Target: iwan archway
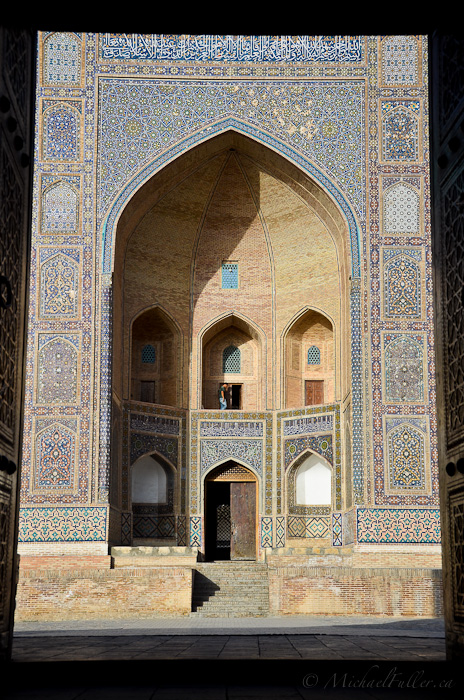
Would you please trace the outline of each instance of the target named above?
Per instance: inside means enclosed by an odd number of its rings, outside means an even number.
[[[359,421],[360,407],[352,396],[352,366],[359,367],[355,338],[359,327],[359,307],[351,301],[360,288],[352,283],[353,263],[351,254],[357,239],[338,203],[313,179],[284,156],[248,136],[229,130],[195,146],[158,171],[134,194],[119,216],[114,251],[112,285],[112,388],[113,418],[111,514],[127,523],[133,516],[127,494],[128,468],[143,451],[164,455],[177,470],[175,526],[177,544],[197,546],[203,556],[208,548],[204,504],[201,499],[202,479],[212,466],[233,459],[252,465],[264,485],[262,502],[254,518],[257,533],[254,557],[263,557],[270,539],[263,534],[270,520],[287,515],[279,493],[284,491],[283,455],[271,450],[273,415],[289,408],[301,411],[330,404],[351,426]],[[308,402],[304,387],[322,376],[326,387],[321,399]],[[231,387],[227,410],[219,414],[218,389],[223,381]],[[127,526],[124,544],[133,543]],[[339,484],[339,490],[352,491],[352,486]],[[317,364],[314,352],[323,359]]]

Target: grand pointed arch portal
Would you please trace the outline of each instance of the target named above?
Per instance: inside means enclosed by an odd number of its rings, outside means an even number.
[[[302,527],[294,518],[277,530],[271,524],[286,522],[285,491],[286,454],[271,454],[272,426],[278,415],[286,449],[292,452],[294,445],[287,445],[290,425],[283,410],[293,408],[302,418],[300,439],[326,439],[329,450],[337,456],[335,509],[341,510],[345,495],[353,487],[344,481],[340,424],[350,412],[351,399],[350,230],[341,211],[317,183],[285,159],[253,139],[230,130],[193,149],[156,174],[131,198],[120,218],[115,239],[113,282],[113,341],[112,378],[113,406],[130,421],[126,438],[123,423],[113,431],[112,453],[121,457],[119,480],[117,464],[112,466],[114,490],[127,523],[132,519],[127,471],[137,453],[136,444],[170,454],[178,472],[175,538],[178,545],[195,543],[203,556],[210,556],[207,495],[220,492],[209,477],[202,497],[204,475],[214,463],[236,459],[252,468],[258,479],[259,498],[254,498],[253,526],[258,534],[251,558],[262,558],[264,550],[277,540],[298,539],[298,532],[305,532],[311,540],[320,540],[318,531]],[[219,394],[225,386],[226,408],[220,411]],[[168,434],[167,422],[176,427]]]
[[[152,37],[64,32],[40,32],[30,298],[19,534],[21,561],[32,572],[35,557],[58,555],[73,568],[120,567],[129,588],[135,560],[160,577],[158,605],[175,612],[188,605],[191,570],[204,559],[222,562],[216,566],[268,566],[273,605],[288,614],[319,609],[312,593],[324,587],[326,612],[338,613],[345,604],[354,612],[409,614],[420,605],[396,591],[421,587],[421,614],[436,613],[441,562],[433,348],[426,80],[427,42],[421,37],[217,37]],[[314,581],[312,565],[330,566],[341,562],[334,586],[324,586],[322,568]],[[368,587],[375,591],[369,610],[355,595]],[[370,572],[383,566],[380,583]],[[240,522],[239,544],[232,536]]]

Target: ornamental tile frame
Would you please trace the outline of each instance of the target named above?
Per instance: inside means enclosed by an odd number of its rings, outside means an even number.
[[[233,411],[231,420],[229,411],[227,418],[222,411],[191,411],[190,420],[190,510],[191,514],[200,514],[203,508],[204,494],[204,478],[209,471],[229,459],[233,459],[252,471],[257,476],[259,511],[269,518],[273,513],[273,412],[255,412]]]
[[[119,528],[127,542],[133,529],[129,511],[129,471],[131,459],[145,449],[162,453],[176,468],[182,538],[194,546],[202,545],[202,491],[204,474],[223,456],[218,445],[227,441],[258,476],[263,542],[281,546],[285,543],[286,493],[286,429],[293,420],[333,417],[332,429],[299,433],[291,438],[316,449],[315,439],[330,435],[335,484],[334,510],[344,516],[332,519],[333,541],[437,542],[438,473],[437,468],[428,142],[427,38],[423,37],[252,37],[125,35],[39,32],[29,324],[26,376],[20,538],[22,543],[84,540],[108,541]],[[327,192],[344,216],[350,236],[351,397],[317,409],[236,413],[236,434],[219,413],[136,404],[121,409],[121,425],[113,427],[111,390],[112,276],[116,224],[131,196],[153,175],[194,146],[230,129],[256,140],[295,164]],[[75,338],[78,370],[76,390],[66,393],[66,402],[40,401],[37,392],[37,351],[44,339]],[[422,394],[406,402],[392,401],[386,390],[387,335],[423,338]],[[387,459],[391,427],[397,418],[423,432],[426,459],[413,489],[405,486],[407,478],[393,475]],[[40,471],[40,436],[47,425],[66,427],[67,466],[61,471]],[[109,508],[112,463],[111,430],[121,430],[120,482],[116,503]],[[351,428],[351,484],[345,484],[343,415],[347,412]],[[418,523],[412,535],[399,530],[399,515],[411,512]],[[402,302],[399,285],[406,280],[417,293],[412,307]],[[262,436],[239,435],[253,424],[262,425]],[[375,523],[377,535],[370,541],[367,523]],[[347,508],[346,488],[352,489],[352,507]],[[403,264],[399,277],[393,261]],[[211,435],[200,434],[208,422]],[[140,427],[130,423],[143,415]],[[177,420],[178,435],[169,431]]]
[[[340,404],[334,404],[280,412],[277,416],[277,434],[278,446],[276,472],[278,482],[277,495],[286,492],[285,508],[279,500],[277,505],[283,507],[288,514],[313,516],[328,515],[332,509],[336,511],[341,510],[343,501],[342,464],[342,441],[340,423]],[[333,502],[331,507],[321,506],[296,506],[295,501],[295,475],[302,458],[311,453],[320,454],[332,467],[332,484]]]
[[[77,320],[80,314],[80,291],[79,282],[82,277],[82,251],[80,247],[40,246],[38,250],[39,265],[38,270],[39,283],[37,293],[37,304],[38,314],[41,319],[61,317]]]
[[[68,99],[59,101],[43,99],[41,103],[43,125],[42,140],[40,146],[43,162],[82,161],[82,148],[83,136],[82,115],[83,101]]]

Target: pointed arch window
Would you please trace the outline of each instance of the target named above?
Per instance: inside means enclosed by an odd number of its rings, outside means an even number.
[[[154,364],[156,360],[156,353],[155,348],[152,344],[146,344],[142,349],[141,358],[142,364]]]
[[[240,349],[233,345],[231,345],[224,349],[223,354],[223,373],[240,373],[241,369],[241,354]]]
[[[307,354],[307,364],[310,365],[318,365],[320,364],[321,356],[320,349],[316,346],[312,346],[308,349]]]

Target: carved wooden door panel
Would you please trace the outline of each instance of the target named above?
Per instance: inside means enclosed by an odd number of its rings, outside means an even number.
[[[251,560],[256,559],[256,482],[231,482],[230,487],[230,505],[231,537],[230,556],[231,560]]]
[[[319,405],[324,403],[324,384],[323,380],[305,380],[305,405]]]
[[[447,654],[449,659],[464,658],[464,146],[461,127],[464,122],[464,83],[463,79],[464,43],[462,39],[436,34],[431,43],[432,69],[432,142],[433,206],[432,250],[434,271],[437,401],[440,489],[440,510],[442,534],[444,596]]]
[[[19,475],[22,431],[23,373],[28,262],[29,258],[30,202],[30,158],[32,139],[32,81],[34,57],[32,32],[0,27],[0,660],[11,657],[11,649],[17,562],[16,550],[19,500]]]

